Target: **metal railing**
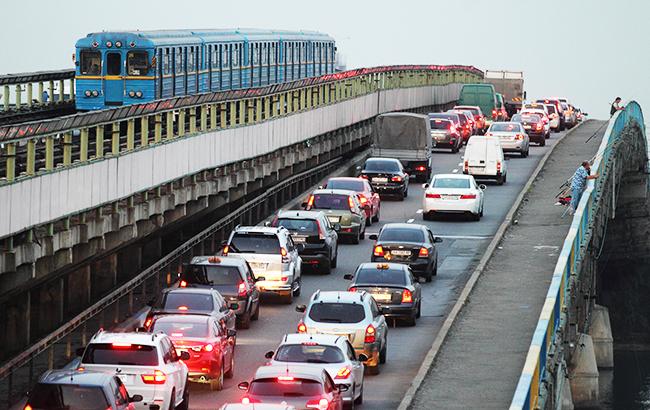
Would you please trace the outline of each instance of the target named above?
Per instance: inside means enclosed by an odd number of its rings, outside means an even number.
[[[546,393],[545,383],[557,372],[561,374],[564,363],[555,356],[561,355],[561,345],[567,322],[568,301],[570,301],[571,283],[580,273],[581,263],[592,234],[592,226],[600,205],[601,193],[608,178],[609,164],[615,149],[622,137],[623,131],[627,126],[637,124],[645,135],[643,114],[638,102],[632,101],[623,110],[616,113],[610,120],[595,158],[592,168],[600,175],[598,179],[589,182],[581,198],[554,270],[552,280],[538,321],[519,381],[510,406],[511,410],[545,409]],[[558,369],[554,368],[548,364],[558,364]],[[564,375],[559,375],[560,382],[564,380]],[[646,145],[644,137],[642,145]]]
[[[61,167],[76,166],[108,156],[117,156],[171,140],[202,132],[250,125],[362,96],[381,90],[459,83],[480,82],[484,74],[473,66],[392,66],[358,69],[259,88],[208,93],[168,99],[40,121],[0,127],[0,185],[50,172]]]

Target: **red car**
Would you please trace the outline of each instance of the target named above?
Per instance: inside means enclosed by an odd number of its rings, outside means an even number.
[[[168,315],[155,318],[150,330],[155,333],[161,331],[167,334],[171,339],[178,354],[186,350],[190,355],[190,359],[184,361],[189,371],[189,381],[208,384],[211,390],[223,390],[224,377],[231,378],[234,373],[234,331],[228,329],[213,316],[196,314],[187,314],[183,315]]]
[[[366,210],[366,225],[369,226],[374,222],[378,222],[380,217],[380,197],[378,193],[374,192],[370,184],[366,179],[351,177],[335,177],[328,180],[325,188],[330,189],[341,189],[355,191],[358,195],[359,201],[362,207],[369,203],[369,209]]]

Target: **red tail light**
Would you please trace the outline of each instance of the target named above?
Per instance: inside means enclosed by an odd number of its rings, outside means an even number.
[[[132,344],[130,343],[112,343],[112,348],[117,349],[130,349],[132,346]]]
[[[153,318],[147,318],[144,323],[143,327],[146,329],[148,329],[152,323]]]
[[[418,257],[423,258],[428,258],[429,254],[429,250],[427,248],[421,247],[419,251]]]
[[[467,172],[468,172],[469,167],[468,164],[468,160],[465,160],[464,163],[463,168],[464,166],[464,171]]]
[[[181,280],[179,286],[181,287],[185,287],[187,286],[187,282],[185,280]]]
[[[325,235],[319,221],[317,219],[316,221],[317,227],[319,235],[319,239],[321,240],[323,240],[325,239]]]
[[[524,135],[522,134],[516,134],[515,137],[516,140],[522,140],[524,139]]]
[[[227,245],[225,245],[222,252],[224,256],[227,256],[229,251],[229,246]]]
[[[339,369],[335,377],[335,379],[346,379],[350,377],[351,371],[348,367],[341,367],[343,368]]]
[[[501,170],[501,162],[497,162],[496,164],[496,168],[497,172],[500,172]]]
[[[350,196],[348,196],[348,202],[349,208],[350,210],[354,210],[354,205],[355,205],[352,197]]]
[[[476,199],[476,194],[464,194],[460,196],[460,199]]]
[[[28,404],[26,404],[23,410],[32,410],[32,407]]]
[[[450,132],[452,133],[456,133],[457,131],[455,126],[453,125],[451,125],[449,129]]]
[[[392,182],[400,182],[402,181],[402,177],[400,176],[393,176],[391,179]]]
[[[369,179],[369,176],[364,174],[363,174],[359,176],[361,177],[359,178],[368,179]]]
[[[311,208],[313,206],[315,199],[314,195],[310,195],[309,200],[308,198],[307,208]]]
[[[297,332],[300,333],[306,333],[307,329],[305,324],[302,322],[300,322],[297,327]]]
[[[413,301],[412,294],[410,290],[406,289],[404,289],[402,293],[402,298],[401,303],[412,303]]]
[[[382,246],[380,245],[376,245],[374,248],[373,255],[376,256],[384,256],[384,251]]]
[[[418,166],[414,169],[416,169],[416,171],[425,171],[426,169],[426,167],[424,166]]]
[[[238,286],[238,297],[246,297],[247,295],[247,291],[246,284],[243,282],[241,282]]]
[[[433,199],[440,199],[441,197],[441,195],[439,194],[430,193],[426,193],[425,196],[426,198]]]
[[[356,292],[357,290],[357,288],[355,287],[351,287],[347,290],[350,292]]]
[[[327,410],[329,407],[329,402],[326,398],[323,398],[319,399],[314,399],[310,400],[306,403],[306,407],[321,410]]]
[[[359,200],[361,204],[362,205],[366,204],[368,202],[367,198],[363,195],[359,195]]]
[[[287,249],[281,246],[280,251],[282,257],[282,261],[283,263],[287,263],[290,262],[290,259],[288,255]]]
[[[261,403],[261,401],[256,399],[250,398],[245,396],[245,397],[242,398],[241,403],[243,404],[260,403]]]
[[[153,374],[142,374],[141,377],[144,383],[147,384],[154,384],[158,385],[163,384],[166,382],[166,376],[163,372],[159,370],[155,370]]]
[[[367,326],[365,334],[364,343],[374,343],[376,340],[376,331],[375,327],[371,324]]]
[[[543,126],[543,123],[537,123],[536,128],[538,130],[542,130]]]

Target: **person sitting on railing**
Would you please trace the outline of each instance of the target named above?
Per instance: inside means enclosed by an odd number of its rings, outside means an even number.
[[[598,178],[599,174],[590,175],[591,168],[590,165],[591,165],[589,161],[583,161],[580,167],[577,169],[572,178],[571,187],[572,194],[571,197],[571,202],[569,212],[572,216],[576,210],[582,193],[586,185],[586,181],[590,179],[594,179]]]
[[[618,111],[624,109],[624,108],[625,107],[620,105],[621,99],[621,97],[616,97],[614,101],[611,105],[610,110],[610,116],[612,116]]]

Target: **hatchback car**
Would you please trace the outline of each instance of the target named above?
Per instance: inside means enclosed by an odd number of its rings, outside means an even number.
[[[439,118],[432,118],[430,122],[431,128],[432,144],[432,148],[450,148],[452,153],[458,152],[463,142],[463,140],[460,134],[451,120]]]
[[[269,360],[268,365],[284,367],[290,365],[296,368],[300,366],[319,367],[327,371],[337,385],[345,385],[348,390],[342,394],[344,404],[361,404],[363,400],[364,367],[363,362],[367,360],[366,356],[362,354],[357,357],[354,349],[346,337],[321,334],[287,334],[283,339],[276,351],[269,351],[264,355]]]
[[[479,106],[466,106],[461,105],[452,107],[455,110],[467,110],[471,111],[474,117],[475,125],[478,133],[483,133],[484,129],[486,128],[486,124],[484,114]]]
[[[267,293],[279,295],[284,299],[285,303],[293,303],[293,296],[299,296],[301,291],[301,269],[302,261],[299,252],[305,248],[303,244],[294,245],[290,232],[284,227],[237,226],[231,233],[229,239],[225,241],[222,253],[226,256],[239,256],[246,260],[252,268],[256,281],[256,286],[262,294]]]
[[[189,387],[187,382],[189,373],[188,368],[184,361],[190,358],[189,353],[184,352],[177,354],[171,339],[165,333],[139,333],[129,332],[113,333],[100,330],[91,339],[87,346],[76,351],[81,357],[79,369],[102,372],[117,376],[122,382],[130,394],[136,394],[142,396],[143,400],[135,404],[135,408],[140,410],[179,408],[187,409],[189,400]]]
[[[433,177],[430,183],[423,185],[425,191],[423,201],[423,219],[432,219],[437,214],[470,214],[474,220],[480,220],[484,211],[484,193],[485,185],[478,185],[472,175],[445,174],[438,174]]]
[[[193,258],[189,264],[185,266],[179,280],[179,287],[206,287],[216,289],[227,302],[236,315],[238,328],[249,329],[251,320],[259,319],[260,300],[259,293],[255,285],[256,281],[249,265],[244,259],[237,257],[198,256]]]
[[[521,157],[527,157],[529,153],[529,137],[522,125],[517,122],[500,122],[492,124],[485,135],[500,138],[501,147],[504,153],[511,152],[515,152],[519,153]]]
[[[434,236],[428,227],[419,224],[401,223],[390,223],[383,226],[378,235],[371,235],[370,239],[376,240],[371,257],[371,262],[389,262],[406,264],[411,268],[416,276],[424,278],[429,283],[436,274],[438,265],[436,244],[443,240]]]
[[[338,253],[338,232],[341,228],[339,223],[332,225],[327,218],[324,212],[320,211],[308,211],[292,210],[290,211],[280,211],[270,225],[275,227],[280,226],[285,228],[290,232],[292,240],[296,244],[302,245],[303,249],[299,251],[303,268],[307,266],[326,274],[330,274],[333,268],[337,267]]]
[[[545,125],[542,118],[538,115],[527,111],[521,114],[515,114],[512,119],[512,122],[517,122],[521,124],[528,135],[530,142],[534,142],[541,146],[545,146],[545,140],[548,138]]]
[[[301,410],[317,409],[330,410],[339,410],[343,408],[342,392],[346,391],[346,387],[342,385],[337,386],[327,372],[320,367],[288,366],[260,366],[251,381],[239,383],[238,388],[246,392],[242,400],[242,404],[248,404],[283,403]]]
[[[29,393],[24,409],[65,409],[130,410],[136,409],[133,403],[142,401],[143,397],[139,395],[130,396],[120,378],[110,373],[72,369],[48,370],[40,377],[39,381]]]
[[[416,325],[416,319],[421,316],[421,287],[409,266],[397,263],[364,263],[359,266],[354,274],[346,274],[344,278],[352,281],[348,288],[350,292],[367,291],[372,295],[381,311],[385,317],[401,319],[411,326]]]
[[[374,191],[368,181],[362,178],[346,177],[336,177],[328,179],[328,180],[324,188],[335,189],[341,189],[354,191],[358,194],[360,204],[364,207],[369,204],[369,208],[366,208],[366,222],[367,226],[371,226],[373,222],[378,222],[380,217],[380,212],[381,202],[379,194]]]
[[[338,236],[350,239],[354,244],[358,244],[360,240],[365,238],[366,224],[366,217],[365,210],[369,205],[362,206],[355,191],[336,189],[316,189],[309,197],[307,201],[302,204],[306,211],[314,210],[323,211],[331,224],[338,224],[340,227]]]
[[[200,383],[209,384],[211,390],[223,390],[224,377],[231,378],[234,373],[235,360],[233,339],[235,335],[233,330],[228,330],[223,323],[211,316],[197,315],[168,315],[154,319],[150,329],[154,333],[162,331],[170,337],[179,356],[186,351],[191,358],[185,360],[189,373],[189,381]]]
[[[380,194],[391,195],[397,195],[401,201],[408,196],[409,175],[405,171],[400,161],[393,158],[388,158],[374,157],[366,160],[364,165],[360,168],[361,174],[361,178],[367,179],[370,183],[374,191]]]
[[[355,292],[323,291],[318,290],[312,296],[308,305],[297,305],[296,310],[305,314],[297,327],[298,333],[319,334],[329,334],[347,337],[352,345],[357,355],[364,354],[368,359],[365,364],[370,374],[379,374],[379,364],[385,363],[386,359],[388,328],[385,320],[372,296],[366,292]]]

